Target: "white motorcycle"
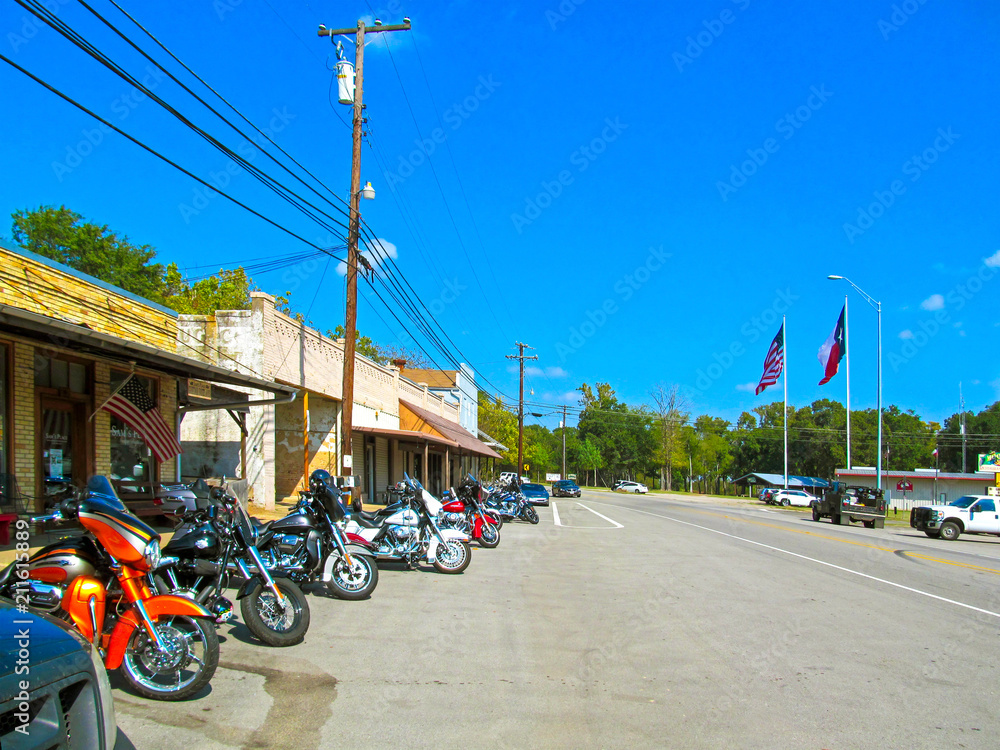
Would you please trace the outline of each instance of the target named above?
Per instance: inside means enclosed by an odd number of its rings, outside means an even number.
[[[443,504],[416,481],[407,476],[405,481],[388,491],[397,498],[390,505],[375,513],[359,512],[351,513],[344,523],[344,532],[358,535],[367,540],[378,561],[404,561],[412,568],[418,561],[425,561],[433,565],[439,572],[453,574],[463,572],[472,560],[468,534],[455,529],[441,528],[438,521]]]

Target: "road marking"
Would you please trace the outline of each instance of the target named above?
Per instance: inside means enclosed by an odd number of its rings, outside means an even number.
[[[613,520],[609,518],[581,503],[577,501],[577,504],[596,515],[612,524],[618,528],[624,528],[624,526]]]
[[[601,527],[573,526],[562,523],[556,503],[552,501],[551,506],[553,513],[553,522],[555,526],[559,526],[565,528],[571,528],[589,530],[602,530]],[[624,526],[588,507],[579,502],[575,503],[592,513],[612,524],[614,528],[624,528]]]
[[[1000,613],[995,612],[934,594],[825,561],[810,557],[771,545],[675,518],[633,508],[627,508],[623,506],[614,506],[627,510],[660,518],[696,528],[794,557],[874,581],[919,595],[995,617],[1000,619]]]

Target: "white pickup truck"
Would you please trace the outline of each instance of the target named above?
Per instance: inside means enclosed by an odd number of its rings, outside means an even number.
[[[996,498],[984,495],[966,495],[946,505],[936,505],[912,508],[910,518],[910,526],[924,532],[928,537],[954,541],[963,533],[1000,535],[1000,513],[996,508]]]

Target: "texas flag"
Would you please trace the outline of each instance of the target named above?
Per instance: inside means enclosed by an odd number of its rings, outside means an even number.
[[[825,384],[838,372],[839,364],[846,354],[846,329],[845,324],[846,304],[840,315],[836,327],[819,350],[818,357],[825,370],[824,376],[819,385]]]

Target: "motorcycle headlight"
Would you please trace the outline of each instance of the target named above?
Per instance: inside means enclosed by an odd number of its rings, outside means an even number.
[[[149,542],[146,546],[143,553],[144,558],[150,569],[150,571],[157,568],[161,560],[161,550],[158,540],[154,539]]]

